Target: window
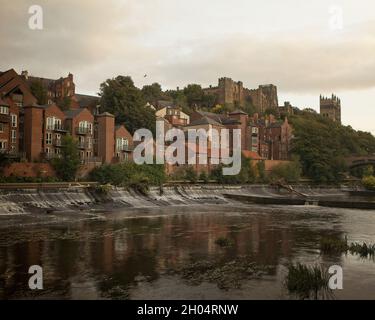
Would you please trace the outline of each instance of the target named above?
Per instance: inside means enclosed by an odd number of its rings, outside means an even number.
[[[54,127],[57,129],[62,129],[62,126],[61,119],[54,118]]]
[[[17,115],[15,114],[11,114],[11,119],[12,127],[17,127]]]
[[[1,140],[0,143],[0,150],[6,150],[7,148],[7,141],[5,140]]]
[[[5,106],[0,106],[0,114],[3,114],[8,115],[9,113],[9,108]]]
[[[81,121],[79,124],[79,131],[83,133],[88,133],[92,134],[93,132],[93,127],[92,123],[91,123],[87,121]]]
[[[87,146],[88,144],[87,148],[89,149],[92,149],[92,139],[93,138],[89,137],[87,139]]]
[[[52,133],[46,133],[46,144],[52,144]]]
[[[48,117],[47,120],[47,130],[53,130],[54,120],[54,118],[50,117]]]
[[[51,153],[51,149],[47,147],[46,150],[46,154],[50,154]]]
[[[2,123],[0,123],[0,133],[3,133],[4,131],[4,124]]]
[[[128,153],[125,153],[124,156],[125,161],[128,161]]]
[[[11,130],[11,143],[16,143],[17,141],[17,135],[16,130]]]

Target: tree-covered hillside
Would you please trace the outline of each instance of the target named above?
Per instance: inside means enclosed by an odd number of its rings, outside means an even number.
[[[343,172],[347,171],[345,164],[345,157],[352,155],[360,155],[375,154],[375,137],[369,133],[355,130],[349,126],[344,126],[323,117],[317,114],[305,111],[293,116],[289,118],[294,130],[294,136],[292,149],[293,153],[299,156],[302,166],[304,175],[318,182],[338,182],[343,176]]]

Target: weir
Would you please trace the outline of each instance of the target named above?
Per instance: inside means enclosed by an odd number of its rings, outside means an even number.
[[[238,205],[242,202],[265,205],[269,204],[282,205],[318,205],[356,208],[356,203],[358,203],[359,208],[373,208],[374,202],[355,202],[349,199],[349,191],[344,188],[314,188],[306,186],[293,186],[293,190],[298,191],[292,193],[288,190],[274,186],[262,185],[246,185],[242,186],[224,185],[170,185],[162,187],[150,187],[146,195],[134,189],[128,188],[113,187],[105,196],[92,186],[52,188],[12,189],[0,189],[0,215],[25,214],[30,212],[73,211],[93,209],[105,203],[107,209],[114,208],[147,208],[169,206],[187,206],[197,204],[229,204],[234,202]],[[298,195],[303,193],[303,197]]]

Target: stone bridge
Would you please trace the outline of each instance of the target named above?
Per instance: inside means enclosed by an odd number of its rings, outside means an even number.
[[[346,160],[347,165],[349,168],[353,168],[362,166],[373,165],[375,166],[375,155],[368,155],[366,156],[355,156],[347,157]]]

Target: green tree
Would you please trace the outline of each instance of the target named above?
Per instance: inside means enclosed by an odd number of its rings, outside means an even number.
[[[33,80],[30,85],[30,90],[37,100],[37,102],[39,105],[43,105],[47,104],[48,100],[48,92],[44,87],[41,81]]]
[[[342,180],[347,169],[345,162],[345,158],[352,155],[365,155],[375,153],[375,137],[368,133],[353,130],[351,127],[341,125],[317,114],[301,111],[296,115],[288,117],[293,127],[294,138],[292,144],[292,152],[300,157],[302,166],[303,174],[317,182],[332,182],[336,183]]]
[[[186,96],[187,102],[189,107],[196,105],[200,106],[202,104],[203,94],[204,96],[203,91],[201,85],[197,84],[190,84],[186,86],[183,91],[185,96]]]
[[[146,102],[143,97],[141,90],[137,88],[132,80],[130,76],[118,76],[115,78],[109,79],[102,83],[100,87],[101,107],[102,105],[103,110],[114,114],[116,118],[116,123],[124,123],[128,130],[133,134],[138,129],[145,128],[155,132],[155,122],[156,120],[155,115],[152,109],[145,106]]]
[[[67,96],[65,96],[65,97],[61,99],[57,102],[57,105],[61,110],[66,111],[64,110],[69,110],[71,106],[72,102],[72,101],[71,97]]]
[[[74,181],[76,177],[76,174],[80,166],[80,160],[77,141],[76,142],[71,135],[67,135],[62,138],[62,148],[61,157],[53,159],[52,164],[59,178],[65,181]]]
[[[160,84],[158,83],[154,83],[151,85],[144,85],[141,91],[143,96],[143,99],[147,102],[152,103],[150,104],[156,105],[158,100],[162,99],[163,95],[163,92]]]
[[[375,177],[373,176],[367,176],[362,179],[362,182],[365,188],[369,190],[375,191]]]

